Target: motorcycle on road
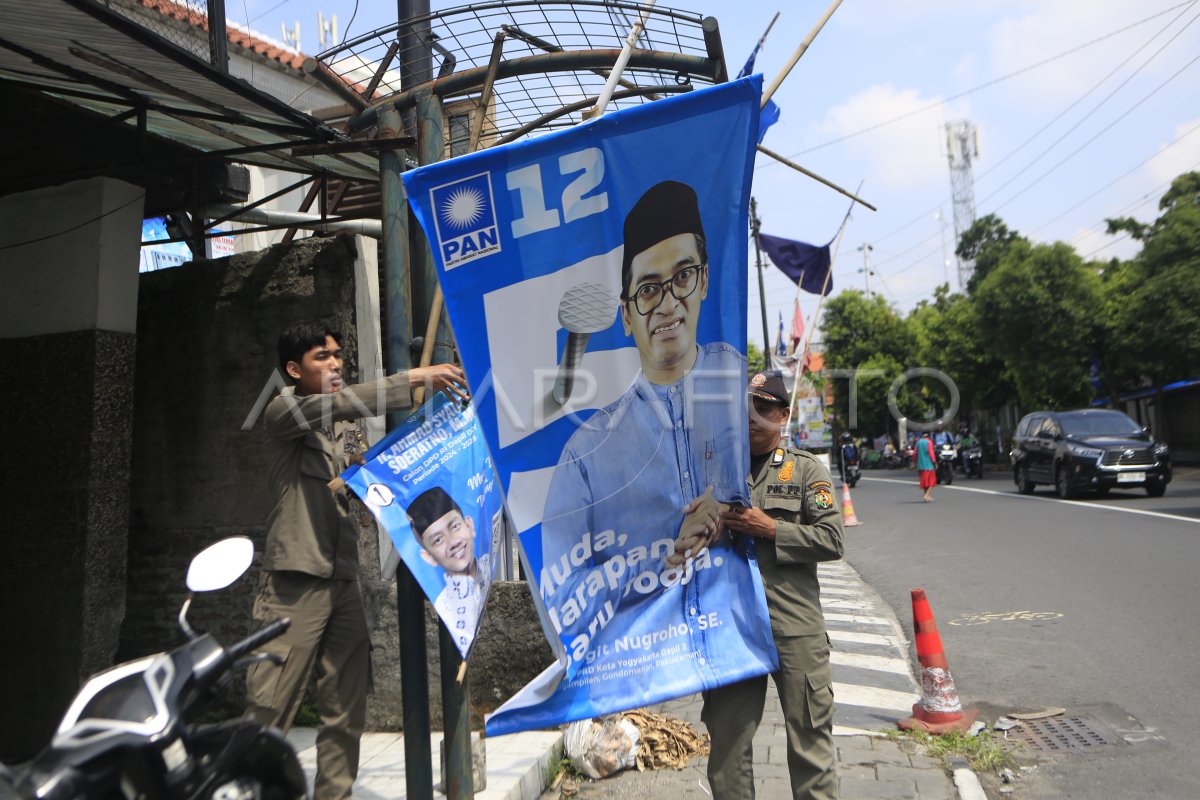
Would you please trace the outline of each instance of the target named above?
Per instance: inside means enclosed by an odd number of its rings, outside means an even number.
[[[77,798],[162,798],[166,800],[293,800],[307,798],[306,780],[295,752],[279,731],[244,718],[206,725],[198,719],[231,683],[235,669],[268,657],[250,654],[288,629],[291,620],[278,620],[226,648],[211,635],[194,631],[186,620],[194,592],[224,589],[244,573],[253,560],[253,544],[246,537],[233,537],[216,543],[194,557],[187,575],[188,594],[177,620],[188,641],[176,649],[122,664],[90,677],[69,706],[48,747],[25,766],[0,770],[0,800],[13,796],[25,800],[73,800]]]
[[[965,448],[961,452],[961,461],[965,477],[969,478],[973,477],[983,479],[983,449],[981,445],[976,444]]]
[[[839,450],[839,459],[838,464],[839,472],[842,482],[850,487],[854,488],[861,476],[861,470],[857,448],[852,444],[842,446]]]
[[[949,485],[953,483],[954,466],[958,459],[958,448],[950,442],[944,442],[936,449],[937,463],[937,479],[939,484]]]

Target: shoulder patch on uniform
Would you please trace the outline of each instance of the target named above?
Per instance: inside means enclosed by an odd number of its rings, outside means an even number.
[[[778,474],[778,479],[782,482],[790,482],[793,476],[794,466],[794,461],[786,461]]]
[[[773,466],[777,466],[783,462],[785,455],[785,450],[781,448],[777,448],[772,456],[771,463]]]
[[[818,489],[823,487],[828,489],[832,489],[832,485],[831,482],[823,480],[819,480],[808,484],[808,488],[814,490]]]
[[[814,494],[814,502],[818,509],[827,510],[833,507],[834,501],[832,494],[828,488],[823,487],[816,490]]]

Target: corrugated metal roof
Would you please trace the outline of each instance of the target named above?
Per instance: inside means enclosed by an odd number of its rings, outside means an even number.
[[[0,4],[0,81],[39,90],[60,100],[111,117],[137,108],[143,110],[147,132],[205,153],[221,154],[235,149],[237,161],[296,172],[323,173],[361,180],[378,180],[378,167],[375,155],[360,153],[296,157],[289,152],[292,145],[343,140],[345,136],[242,81],[220,72],[189,52],[92,0],[8,0]],[[124,124],[138,126],[136,115]]]

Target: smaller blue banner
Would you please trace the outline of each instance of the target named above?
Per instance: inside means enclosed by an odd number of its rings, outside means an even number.
[[[463,408],[439,393],[423,408],[367,452],[365,465],[349,467],[341,476],[370,509],[391,538],[397,550],[450,631],[463,658],[467,658],[476,635],[503,542],[503,504],[490,457],[472,405]]]

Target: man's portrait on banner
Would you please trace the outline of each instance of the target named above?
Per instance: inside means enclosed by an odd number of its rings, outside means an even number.
[[[574,658],[587,650],[588,643],[577,639],[577,632],[590,641],[617,609],[681,580],[692,571],[713,566],[708,546],[717,535],[721,506],[746,503],[747,452],[738,424],[746,378],[745,359],[734,346],[722,341],[697,342],[698,323],[710,287],[709,272],[722,266],[710,263],[699,200],[693,187],[670,179],[649,187],[624,218],[619,315],[623,330],[636,344],[640,367],[625,392],[614,402],[598,410],[574,431],[561,453],[551,479],[542,524],[542,591],[551,620],[566,642],[581,641]]]

